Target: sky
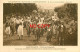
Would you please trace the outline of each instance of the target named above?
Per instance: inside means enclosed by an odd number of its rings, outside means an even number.
[[[64,3],[36,3],[37,5],[37,7],[39,7],[43,9],[55,9],[53,8],[58,7],[64,5]]]

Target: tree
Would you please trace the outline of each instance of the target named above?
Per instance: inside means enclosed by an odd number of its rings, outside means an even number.
[[[3,6],[3,20],[4,18],[3,22],[5,22],[6,18],[6,15],[17,14],[28,14],[28,15],[32,13],[33,10],[37,10],[37,7],[35,3],[4,3]]]
[[[3,11],[4,15],[14,13],[19,13],[23,14],[27,13],[27,14],[32,12],[33,10],[37,10],[37,7],[35,3],[4,3],[3,5],[3,9],[4,13]]]
[[[64,17],[62,18],[67,17],[71,19],[77,20],[77,4],[71,4],[67,3],[69,4],[64,4],[64,6],[58,7],[55,8],[54,11],[58,12],[58,16],[59,18]]]

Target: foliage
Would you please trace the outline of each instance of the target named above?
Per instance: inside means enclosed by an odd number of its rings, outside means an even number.
[[[3,5],[3,9],[4,13],[3,11],[4,15],[14,13],[15,13],[28,14],[34,10],[37,10],[37,7],[35,3],[4,3]]]
[[[58,17],[61,18],[62,17],[63,18],[67,17],[71,19],[77,20],[77,4],[72,4],[66,3],[68,4],[64,4],[64,5],[60,7],[57,7],[53,10],[57,12],[58,12]]]

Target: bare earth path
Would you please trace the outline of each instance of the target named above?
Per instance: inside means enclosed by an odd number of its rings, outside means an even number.
[[[37,43],[35,36],[33,35],[32,34],[29,38],[27,35],[26,29],[24,27],[24,35],[22,40],[19,40],[17,34],[14,35],[10,37],[5,37],[4,35],[3,39],[4,37],[3,41],[4,39],[3,44],[4,45],[11,45],[12,46],[17,45],[15,46],[19,45],[18,46],[20,45],[25,46],[23,45],[29,46],[33,46],[37,45],[42,46],[48,46],[52,45],[52,44],[46,41],[46,35],[43,36],[43,38],[42,36],[38,42]]]

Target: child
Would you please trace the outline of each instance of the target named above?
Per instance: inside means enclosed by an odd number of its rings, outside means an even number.
[[[22,23],[20,23],[17,31],[18,33],[19,39],[22,39],[23,35],[23,28]]]
[[[46,39],[47,37],[47,42],[50,42],[52,37],[52,27],[50,27],[49,29],[48,27],[47,35]]]
[[[12,22],[10,23],[10,27],[11,31],[13,37],[14,34],[14,22]]]
[[[10,38],[10,23],[6,23],[6,28],[5,32]]]

